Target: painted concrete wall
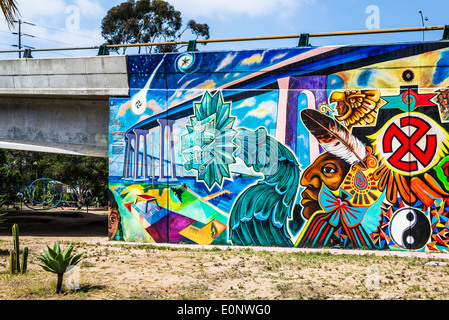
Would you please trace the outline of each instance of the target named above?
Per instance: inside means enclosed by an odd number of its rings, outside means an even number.
[[[126,56],[99,56],[97,57],[63,58],[22,59],[0,60],[0,148],[15,149],[55,153],[63,153],[107,157],[108,151],[108,126],[109,98],[114,97],[129,96],[129,89]]]
[[[109,139],[110,182],[110,238],[115,240],[182,243],[306,247],[368,248],[378,250],[448,251],[449,151],[448,144],[449,42],[442,41],[384,45],[338,46],[216,52],[193,52],[128,56],[131,98],[110,99]]]

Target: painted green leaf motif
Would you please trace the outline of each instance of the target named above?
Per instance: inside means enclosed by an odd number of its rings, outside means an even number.
[[[203,181],[210,190],[216,184],[221,187],[225,178],[230,178],[230,172],[229,165],[235,163],[234,151],[236,150],[236,146],[233,140],[237,132],[233,128],[235,117],[230,115],[231,102],[224,102],[221,91],[218,91],[213,97],[208,91],[203,96],[201,102],[194,103],[194,116],[190,116],[190,124],[186,126],[188,133],[181,137],[181,152],[185,160],[184,166],[186,170],[196,170],[198,180]]]

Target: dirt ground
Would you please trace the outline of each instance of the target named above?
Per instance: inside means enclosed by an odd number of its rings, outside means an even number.
[[[382,252],[372,252],[352,250],[266,248],[225,246],[163,245],[155,244],[132,244],[107,240],[107,210],[89,208],[89,212],[73,210],[63,210],[10,212],[6,217],[5,229],[0,230],[0,300],[53,300],[57,299],[74,300],[229,300],[367,300],[445,300],[449,298],[449,254],[429,254]],[[36,257],[47,245],[52,246],[55,241],[59,241],[64,249],[71,241],[76,245],[76,253],[85,252],[84,258],[77,268],[66,274],[62,294],[54,294],[56,276],[45,271],[36,264]],[[11,227],[14,222],[19,225],[21,248],[27,246],[29,250],[29,265],[26,274],[8,275],[9,251],[12,247]]]

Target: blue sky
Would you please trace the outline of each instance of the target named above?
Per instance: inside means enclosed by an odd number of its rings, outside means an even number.
[[[211,38],[229,38],[272,35],[282,35],[336,31],[365,30],[374,26],[371,22],[377,22],[379,29],[423,26],[419,9],[428,20],[424,25],[429,26],[449,24],[446,13],[449,12],[449,1],[445,0],[424,1],[414,0],[376,1],[358,0],[177,0],[168,1],[182,12],[183,20],[194,19],[198,22],[207,23],[210,27]],[[23,43],[31,47],[43,48],[82,46],[100,45],[103,40],[100,33],[101,20],[110,8],[121,3],[123,0],[17,0],[24,21],[32,23],[23,25],[23,32],[34,37],[24,36]],[[383,43],[413,41],[422,41],[423,35],[420,31],[412,33],[403,33],[357,36],[310,38],[311,45],[353,44],[366,43]],[[299,44],[297,39],[237,42],[210,44],[204,47],[199,45],[199,50],[218,50],[291,47]],[[4,21],[0,20],[0,50],[15,49],[10,45],[17,44],[17,36],[11,34]],[[61,56],[92,55],[92,51],[83,52],[61,51],[57,53],[35,53],[34,57],[47,56]],[[424,40],[440,40],[443,32],[437,31],[426,32]],[[2,58],[15,58],[17,54],[2,53]],[[183,40],[188,40],[193,37],[186,33]],[[374,7],[378,12],[378,16],[370,9]],[[126,53],[134,53],[132,49]]]

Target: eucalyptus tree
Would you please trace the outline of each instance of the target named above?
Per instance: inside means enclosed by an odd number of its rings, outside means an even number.
[[[194,20],[189,20],[185,25],[183,24],[181,12],[175,9],[174,6],[163,0],[129,0],[111,8],[103,19],[101,25],[102,35],[106,40],[106,44],[127,44],[140,43],[171,42],[178,41],[186,31],[190,31],[195,38],[190,40],[196,40],[199,38],[209,39],[209,25],[198,23]],[[156,52],[176,52],[181,46],[170,44],[158,46],[153,50]],[[153,49],[151,45],[148,49],[151,53]],[[123,55],[126,51],[126,47],[123,47]],[[119,52],[115,47],[110,49]]]

